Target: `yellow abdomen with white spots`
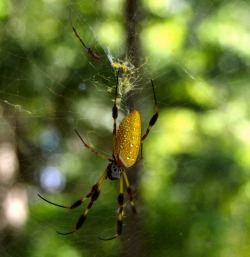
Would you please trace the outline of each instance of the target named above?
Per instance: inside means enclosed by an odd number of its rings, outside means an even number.
[[[114,157],[119,166],[126,168],[130,167],[136,162],[140,147],[141,141],[141,124],[140,115],[138,111],[133,111],[127,115],[122,121],[119,126],[119,128],[115,139],[114,146]]]

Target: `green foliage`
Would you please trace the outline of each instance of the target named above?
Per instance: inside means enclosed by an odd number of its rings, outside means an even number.
[[[71,231],[87,204],[71,212],[49,205],[38,198],[37,193],[42,191],[52,201],[67,205],[86,195],[100,177],[108,162],[88,152],[74,132],[75,127],[88,143],[110,158],[112,154],[112,118],[111,113],[115,75],[107,56],[107,46],[114,57],[133,62],[135,57],[129,55],[131,48],[126,42],[127,34],[124,4],[117,1],[28,1],[6,1],[0,4],[0,86],[0,176],[4,218],[0,221],[1,243],[0,252],[2,257],[13,256],[79,257],[84,256],[162,256],[181,257],[232,256],[248,257],[250,248],[250,233],[249,212],[250,190],[249,177],[250,173],[249,70],[249,3],[245,1],[200,1],[142,1],[134,17],[139,17],[136,24],[140,46],[141,66],[137,67],[141,81],[136,78],[137,84],[132,96],[135,105],[141,113],[144,132],[154,109],[150,80],[153,78],[159,106],[159,119],[144,144],[143,162],[127,172],[129,177],[137,176],[132,184],[138,215],[133,217],[127,201],[125,207],[123,234],[120,239],[104,242],[98,240],[98,236],[108,237],[114,235],[117,216],[118,183],[107,180],[104,185],[100,197],[91,210],[83,227],[78,233],[70,236],[59,236],[55,231]],[[6,203],[11,191],[21,186],[28,200],[22,202],[27,213],[26,221],[20,226],[13,225],[6,213]],[[51,194],[42,188],[39,178],[41,170],[47,166],[59,167],[66,180],[65,187]],[[7,141],[12,146],[19,160],[11,179],[7,180],[1,171],[2,153]],[[92,59],[75,36],[71,27],[71,21],[85,43],[101,56],[100,62]],[[47,133],[52,133],[57,144],[47,147],[43,136]],[[123,101],[120,108],[121,112],[129,108]],[[16,203],[12,199],[11,207]]]

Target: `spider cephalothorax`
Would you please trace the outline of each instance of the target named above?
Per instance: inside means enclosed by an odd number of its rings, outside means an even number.
[[[122,172],[124,172],[125,169],[117,164],[114,160],[109,166],[109,169],[107,175],[110,180],[115,180],[119,179]]]

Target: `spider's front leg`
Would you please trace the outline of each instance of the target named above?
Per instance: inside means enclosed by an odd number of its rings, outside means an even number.
[[[147,129],[144,135],[142,136],[141,141],[141,142],[145,140],[149,133],[152,127],[153,127],[157,120],[159,115],[158,103],[157,102],[155,91],[154,87],[153,80],[151,80],[151,84],[152,86],[154,99],[155,107],[155,113],[152,117],[150,121]]]

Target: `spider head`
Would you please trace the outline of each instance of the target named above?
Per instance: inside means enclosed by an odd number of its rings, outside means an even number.
[[[107,174],[109,179],[112,180],[116,180],[120,178],[120,175],[125,169],[117,164],[114,160],[110,165],[108,172],[108,174]]]

